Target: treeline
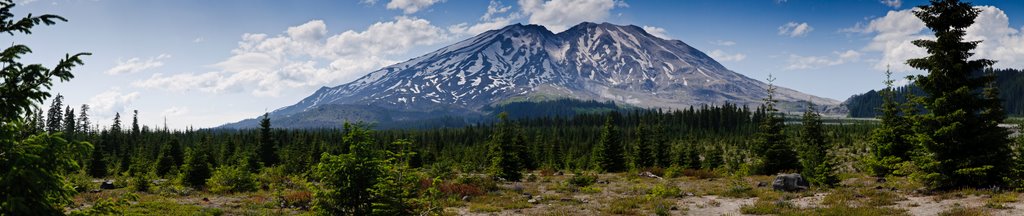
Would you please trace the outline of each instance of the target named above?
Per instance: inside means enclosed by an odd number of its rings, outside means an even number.
[[[1017,69],[987,69],[981,74],[982,76],[989,75],[995,76],[995,83],[1000,91],[1000,96],[1004,110],[1011,116],[1024,116],[1024,71]],[[844,102],[849,112],[849,117],[866,118],[870,118],[882,115],[880,110],[883,98],[881,91],[871,90],[865,93],[852,96]],[[904,103],[908,101],[906,95],[924,96],[925,92],[912,83],[907,85],[893,88],[894,95],[894,100],[899,103]]]

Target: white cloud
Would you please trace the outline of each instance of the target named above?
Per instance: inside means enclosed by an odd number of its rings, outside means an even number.
[[[794,70],[815,69],[828,66],[833,66],[859,60],[862,53],[852,50],[847,50],[843,52],[834,52],[835,57],[823,56],[802,56],[791,54],[788,61],[788,65],[784,68],[787,70]]]
[[[205,42],[205,39],[202,37],[198,37],[196,38],[191,42],[196,43],[200,43]]]
[[[912,8],[907,10],[893,11],[888,12],[886,16],[874,19],[867,26],[862,29],[851,28],[863,33],[874,34],[872,41],[863,49],[867,51],[874,51],[881,52],[882,58],[873,67],[878,70],[885,70],[889,65],[893,71],[908,71],[913,69],[904,63],[907,59],[918,58],[928,55],[925,49],[913,45],[911,41],[919,39],[931,39],[935,38],[922,21],[912,14]],[[1003,10],[990,6],[978,6],[982,11],[976,19],[974,24],[966,29],[965,41],[983,40],[975,50],[975,54],[972,59],[985,58],[999,61],[993,67],[1002,68],[1020,68],[1024,66],[1024,29],[1016,29],[1009,26],[1008,18]]]
[[[143,70],[160,67],[164,64],[162,60],[170,58],[171,56],[167,54],[160,54],[160,55],[143,60],[137,57],[131,58],[126,61],[118,60],[118,64],[110,69],[106,71],[107,74],[114,75],[135,73]]]
[[[585,21],[597,22],[606,20],[611,10],[617,7],[628,7],[624,2],[617,2],[613,0],[519,0],[519,4],[524,15],[529,16],[529,22],[535,24],[543,25],[553,32],[560,32],[565,30],[570,27]]]
[[[491,1],[485,14],[481,17],[479,22],[475,24],[461,23],[447,27],[451,33],[458,34],[476,35],[489,30],[498,29],[505,27],[512,23],[513,21],[521,18],[522,14],[518,12],[511,12],[512,6],[504,6],[499,2],[495,1]]]
[[[160,116],[164,117],[168,117],[181,116],[186,114],[190,111],[188,107],[179,107],[175,106],[167,109],[161,112]]]
[[[721,46],[732,46],[736,44],[736,42],[727,40],[718,40],[710,42],[711,44]]]
[[[114,113],[124,113],[133,102],[139,98],[140,92],[132,92],[126,93],[117,88],[113,88],[96,95],[89,99],[89,105],[91,114],[100,117],[109,117],[114,115]]]
[[[200,73],[184,73],[171,75],[155,74],[147,79],[133,82],[132,86],[160,89],[177,92],[195,90],[214,93],[247,91],[256,96],[278,96],[282,90],[296,88],[314,88],[326,85],[335,85],[352,80],[362,75],[385,66],[399,62],[391,59],[397,55],[404,54],[414,47],[449,42],[451,37],[445,30],[432,25],[428,20],[398,16],[392,21],[375,23],[363,31],[350,30],[334,35],[328,35],[326,25],[323,21],[315,20],[296,26],[290,27],[282,34],[272,36],[265,34],[244,34],[237,48],[231,51],[232,56],[211,66],[215,71]]]
[[[885,5],[890,6],[888,7],[898,8],[902,5],[902,1],[900,0],[881,0],[880,2]]]
[[[790,22],[778,27],[778,35],[782,35],[792,37],[796,37],[807,36],[805,35],[814,30],[815,29],[805,22],[802,23]]]
[[[663,28],[651,26],[646,26],[646,25],[641,28],[645,31],[657,37],[664,39],[672,39],[667,33],[665,29]]]
[[[728,53],[718,49],[714,50],[707,54],[714,59],[721,62],[730,62],[728,61],[736,62],[744,60],[746,57],[746,55],[741,53],[731,54]]]
[[[389,9],[398,9],[402,10],[406,14],[412,14],[424,9],[436,3],[443,1],[444,0],[392,0],[385,6]]]

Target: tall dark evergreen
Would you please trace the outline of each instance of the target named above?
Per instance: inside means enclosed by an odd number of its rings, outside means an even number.
[[[828,159],[828,151],[832,145],[827,141],[822,122],[821,115],[817,112],[814,103],[808,102],[807,110],[803,113],[800,137],[800,149],[799,154],[802,167],[801,172],[804,177],[812,184],[820,186],[834,186],[838,181],[833,169],[834,165]]]
[[[212,165],[209,163],[210,159],[208,153],[198,148],[191,148],[188,152],[185,161],[180,170],[181,182],[188,186],[199,188],[204,186],[207,179],[211,178],[212,172]]]
[[[46,122],[46,132],[53,133],[63,131],[62,122],[64,118],[63,111],[63,95],[58,94],[52,101],[49,109],[47,113]]]
[[[138,110],[133,110],[132,124],[131,133],[132,136],[138,136],[140,132],[140,127],[138,123]]]
[[[116,112],[114,117],[113,119],[113,123],[111,126],[110,131],[114,133],[119,133],[123,132],[122,128],[121,127],[121,122],[119,113]]]
[[[649,128],[642,119],[635,129],[633,140],[630,145],[630,149],[632,168],[638,169],[643,168],[648,168],[654,166],[654,159],[653,157],[654,153],[651,148],[651,136]]]
[[[774,98],[776,88],[773,84],[774,78],[769,76],[768,80],[767,96],[764,100],[764,107],[767,113],[758,127],[758,131],[755,135],[754,143],[751,149],[761,162],[760,167],[755,171],[761,174],[774,174],[782,171],[791,170],[797,170],[800,166],[796,154],[788,142],[784,129],[785,127],[782,114],[774,107],[777,102]]]
[[[987,59],[969,59],[980,41],[964,41],[965,29],[973,24],[980,11],[970,4],[954,0],[933,0],[930,5],[922,6],[913,12],[934,32],[935,40],[915,40],[912,44],[927,49],[929,56],[906,61],[911,67],[927,71],[928,75],[919,75],[914,78],[915,84],[928,94],[914,101],[927,109],[927,113],[914,116],[915,141],[925,148],[930,160],[919,165],[925,171],[924,180],[936,188],[975,187],[984,187],[1003,184],[1003,176],[1009,171],[1010,157],[1008,131],[998,126],[1005,116],[996,110],[994,104],[998,97],[988,98],[982,90],[993,81],[992,77],[983,75],[982,71],[995,62]]]
[[[260,140],[259,144],[257,148],[257,153],[259,157],[261,163],[265,166],[272,166],[276,165],[278,161],[276,147],[271,136],[271,124],[268,112],[263,117],[260,122]]]
[[[880,126],[872,131],[871,139],[873,146],[872,157],[869,163],[871,167],[872,174],[878,177],[884,177],[893,173],[901,163],[910,161],[911,157],[911,153],[914,148],[914,144],[909,140],[912,135],[912,125],[906,115],[902,110],[914,105],[898,104],[895,98],[895,92],[893,86],[894,81],[891,77],[892,73],[890,71],[886,71],[885,89],[880,92],[883,101],[881,107]],[[910,114],[916,111],[909,110]]]
[[[87,104],[83,104],[80,109],[76,125],[78,126],[78,129],[75,129],[80,133],[87,134],[91,132],[90,128],[91,124],[90,119],[88,115],[89,107]]]
[[[70,138],[74,137],[77,129],[76,118],[74,111],[70,106],[67,106],[64,111],[63,128],[64,138]]]
[[[517,181],[521,179],[522,175],[521,171],[524,167],[520,160],[519,150],[515,149],[522,144],[517,144],[519,131],[508,118],[507,113],[502,113],[498,115],[500,121],[496,129],[491,136],[488,142],[488,155],[489,165],[488,172],[493,177],[498,178],[502,178],[509,181]]]
[[[618,113],[612,112],[605,117],[605,121],[600,133],[598,142],[595,145],[593,149],[592,160],[599,170],[610,172],[620,172],[625,170],[626,166],[623,151],[622,141],[614,122]]]
[[[663,123],[660,123],[656,125],[655,124],[652,136],[654,157],[656,162],[655,165],[659,167],[669,167],[672,163],[673,159],[671,155],[672,155],[672,150],[671,145],[667,137],[668,131]]]

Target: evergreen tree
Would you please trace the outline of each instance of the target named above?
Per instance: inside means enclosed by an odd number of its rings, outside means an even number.
[[[635,129],[634,138],[633,142],[631,143],[630,150],[632,162],[632,168],[638,169],[652,167],[654,164],[653,152],[651,146],[650,132],[644,121],[642,119]]]
[[[671,151],[672,149],[669,141],[667,137],[668,130],[667,132],[665,125],[660,123],[655,126],[653,133],[654,151],[657,166],[665,168],[669,167],[672,163]]]
[[[701,159],[699,155],[699,151],[696,149],[697,144],[690,143],[688,144],[684,144],[680,145],[681,147],[680,157],[679,161],[679,165],[684,168],[691,169],[699,169],[701,166]]]
[[[133,110],[132,127],[131,131],[131,135],[134,137],[139,135],[140,131],[140,128],[138,122],[138,110]]]
[[[63,112],[63,96],[58,94],[53,100],[47,114],[46,125],[46,131],[50,133],[54,133],[59,132],[63,130],[62,121],[64,117]]]
[[[620,172],[625,170],[625,160],[622,153],[623,148],[619,134],[614,122],[617,113],[611,112],[605,118],[605,122],[602,128],[598,142],[593,149],[592,160],[597,169],[609,172]]]
[[[883,102],[881,107],[880,126],[872,131],[871,139],[873,144],[873,150],[870,162],[872,174],[878,177],[883,177],[892,173],[900,163],[910,160],[914,145],[908,139],[911,135],[912,126],[906,116],[909,113],[901,113],[901,106],[908,107],[912,107],[912,105],[899,105],[895,100],[895,93],[893,87],[894,80],[891,77],[891,72],[887,70],[885,83],[886,87],[881,93]],[[914,111],[909,110],[912,115]]]
[[[32,51],[29,47],[21,44],[13,44],[0,53],[0,96],[0,215],[64,215],[64,207],[70,205],[75,191],[65,176],[68,170],[78,170],[79,166],[73,157],[79,152],[88,152],[92,145],[82,142],[68,142],[59,136],[26,130],[32,126],[25,125],[23,117],[34,111],[35,104],[41,103],[51,96],[48,92],[56,80],[67,81],[74,77],[70,70],[83,63],[80,57],[89,53],[69,54],[51,69],[39,64],[24,64],[17,61]],[[67,21],[60,16],[48,14],[37,16],[29,15],[19,19],[11,12],[15,5],[12,0],[1,0],[0,5],[0,34],[32,34],[32,28],[38,25],[52,25],[59,21]],[[53,127],[54,131],[60,131],[61,127]]]
[[[274,166],[277,162],[278,159],[275,145],[271,137],[271,124],[269,116],[269,113],[265,113],[263,117],[260,122],[260,135],[261,139],[257,148],[259,160],[264,166]]]
[[[378,179],[383,173],[379,152],[372,149],[368,131],[346,123],[344,126],[346,133],[342,141],[343,145],[348,144],[349,153],[337,155],[323,153],[320,162],[313,171],[314,177],[321,185],[314,191],[313,210],[324,215],[370,215],[373,211],[373,204],[375,200],[371,189],[379,183]]]
[[[808,102],[807,109],[804,113],[802,119],[802,124],[800,136],[800,149],[799,154],[802,167],[802,175],[812,184],[820,186],[833,186],[837,181],[837,177],[827,169],[824,167],[831,167],[831,164],[827,164],[827,153],[831,146],[826,140],[820,114],[816,111],[813,103]]]
[[[93,149],[90,158],[88,173],[91,176],[98,178],[102,178],[108,176],[108,167],[101,148],[97,146],[97,147]]]
[[[992,77],[981,75],[984,69],[995,63],[987,59],[969,60],[980,41],[964,41],[965,29],[973,24],[980,10],[967,3],[956,0],[933,0],[930,5],[923,6],[913,12],[934,32],[936,40],[914,40],[913,44],[926,49],[930,55],[922,58],[908,60],[907,64],[915,68],[928,71],[927,75],[915,76],[915,82],[927,95],[914,101],[926,108],[929,113],[914,115],[915,141],[925,148],[929,162],[918,165],[925,171],[924,180],[935,188],[980,187],[1003,184],[1003,177],[1009,170],[1009,142],[1006,129],[997,126],[1005,116],[993,101],[999,98],[980,95],[984,87],[993,81]],[[994,91],[988,94],[999,94]]]
[[[488,142],[488,146],[489,172],[493,178],[502,178],[509,181],[517,181],[521,179],[523,166],[520,160],[520,156],[517,149],[518,132],[509,119],[507,113],[502,113],[498,115],[500,121],[496,129]]]
[[[78,129],[76,129],[78,133],[87,134],[91,133],[90,129],[91,123],[87,113],[89,111],[89,107],[87,104],[83,104],[80,109],[80,112],[78,116],[77,123]]]
[[[703,168],[708,169],[716,169],[722,166],[724,162],[723,153],[722,149],[719,147],[713,145],[706,148],[704,155],[705,159],[703,163]]]
[[[64,127],[62,131],[63,131],[64,137],[69,138],[74,137],[77,129],[76,120],[75,113],[74,115],[74,110],[69,107],[71,106],[67,106],[64,113],[63,127]]]
[[[114,117],[113,119],[113,123],[111,126],[110,131],[114,133],[119,133],[123,132],[121,125],[120,116],[118,112],[116,112]]]
[[[795,153],[788,143],[787,138],[783,130],[785,126],[781,115],[775,107],[776,100],[774,98],[776,88],[773,84],[774,78],[769,76],[768,81],[767,98],[764,99],[764,107],[767,113],[760,124],[758,128],[752,148],[753,153],[760,159],[762,163],[757,171],[761,174],[774,174],[782,171],[791,170],[795,170],[799,168],[798,160]]]
[[[212,170],[207,153],[197,148],[191,148],[188,152],[184,163],[181,168],[181,182],[188,186],[198,188],[203,187],[212,174]]]

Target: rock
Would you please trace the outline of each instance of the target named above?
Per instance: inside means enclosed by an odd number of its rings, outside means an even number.
[[[677,206],[672,206],[670,209],[670,210],[675,211],[679,210]]]
[[[660,177],[648,171],[645,171],[638,174],[639,176],[644,177],[651,178],[662,179],[662,177]]]
[[[211,201],[207,198],[205,197],[201,200],[204,202],[209,202]]]
[[[114,186],[113,182],[108,180],[109,181],[105,181],[100,185],[100,189],[115,189],[115,184]]]
[[[466,202],[470,201],[471,197],[467,195],[468,196],[463,196],[461,200]]]
[[[882,184],[880,183],[886,183],[887,181],[885,177],[879,177],[877,178],[876,179],[876,183]]]
[[[800,174],[793,173],[789,174],[779,174],[775,179],[772,184],[772,189],[777,190],[791,192],[795,191],[806,190],[809,186],[809,184]]]
[[[758,182],[756,186],[757,187],[761,188],[762,187],[766,187],[767,185],[767,183],[765,182]]]
[[[535,199],[530,199],[529,198],[528,203],[532,204],[536,204],[538,201]]]
[[[686,196],[694,196],[694,194],[690,192],[686,192],[685,195]]]
[[[606,180],[598,180],[597,183],[600,184],[608,184],[610,183]]]
[[[102,191],[98,189],[97,189],[93,189],[88,192],[93,193],[98,193]]]
[[[561,176],[565,174],[561,171],[557,171],[559,172],[555,173],[556,174],[554,175]]]

